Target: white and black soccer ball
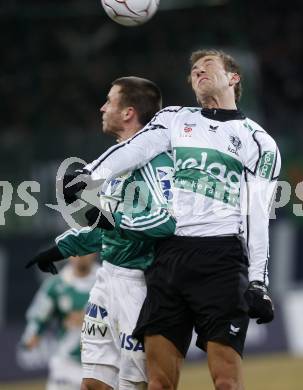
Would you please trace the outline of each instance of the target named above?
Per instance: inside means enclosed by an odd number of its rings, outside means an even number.
[[[110,18],[114,21],[122,25],[127,26],[137,26],[142,24],[148,21],[156,12],[159,6],[160,0],[101,0],[101,3],[105,11]]]

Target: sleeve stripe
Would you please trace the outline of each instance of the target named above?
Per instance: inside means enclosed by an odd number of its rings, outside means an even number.
[[[172,154],[171,153],[166,151],[165,154],[173,161],[174,160]]]
[[[156,216],[154,215],[148,216],[139,220],[131,219],[129,217],[123,216],[121,221],[121,225],[133,227],[134,226],[145,226],[154,222],[160,220],[164,218],[170,218],[170,215],[166,212],[165,212]]]
[[[255,143],[257,144],[259,157],[258,158],[256,162],[256,164],[254,170],[252,171],[246,167],[247,171],[256,176],[258,166],[260,161],[262,157],[261,146],[258,140],[257,140],[255,135],[258,131],[259,130],[255,130],[255,131],[252,135],[252,137]]]
[[[129,230],[132,230],[143,231],[147,229],[151,229],[163,224],[169,221],[170,217],[168,214],[165,219],[161,218],[157,223],[156,221],[156,219],[154,223],[153,223],[147,226],[138,227],[137,225],[133,226],[135,225],[128,226],[128,225],[121,224],[121,228],[125,228]]]
[[[88,233],[91,229],[91,227],[84,227],[79,230],[78,230],[74,228],[70,229],[58,236],[55,240],[56,244],[58,244],[58,242],[66,238],[67,236],[72,235],[77,237],[78,236],[83,233]]]
[[[156,204],[161,205],[161,201],[158,197],[155,191],[154,190],[154,183],[152,183],[148,175],[150,174],[148,172],[145,165],[144,167],[140,169],[140,171],[146,184],[148,188],[150,193],[151,193],[152,197]]]
[[[246,213],[246,237],[248,254],[249,262],[250,260],[250,251],[249,247],[250,231],[250,225],[249,212],[247,208]],[[246,168],[244,172],[245,178],[246,187],[247,193],[247,200],[246,198],[247,205],[248,207],[250,198],[249,195],[249,190],[247,174],[248,169]]]
[[[124,214],[123,213],[122,218],[126,218],[127,220],[137,222],[135,221],[147,220],[149,218],[153,218],[158,216],[162,214],[166,214],[168,210],[159,208],[154,213],[133,218],[128,216]]]
[[[146,166],[147,173],[148,172],[149,172],[151,176],[151,184],[157,193],[161,204],[165,204],[167,203],[163,195],[162,190],[160,187],[160,184],[155,175],[152,165],[149,162]]]

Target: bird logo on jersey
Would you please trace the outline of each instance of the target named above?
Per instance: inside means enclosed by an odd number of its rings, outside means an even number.
[[[242,143],[239,137],[232,135],[229,137],[231,144],[232,142],[233,148],[229,146],[228,147],[228,151],[237,155],[238,155],[238,150],[241,149],[242,145]]]

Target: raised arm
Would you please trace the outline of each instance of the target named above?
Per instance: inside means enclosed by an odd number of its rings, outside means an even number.
[[[121,175],[129,171],[134,170],[143,166],[157,155],[163,152],[171,149],[171,134],[170,136],[171,123],[175,113],[182,108],[178,106],[172,106],[159,111],[154,117],[142,130],[126,141],[113,146],[104,153],[97,159],[84,168],[91,176],[93,180],[110,179]]]

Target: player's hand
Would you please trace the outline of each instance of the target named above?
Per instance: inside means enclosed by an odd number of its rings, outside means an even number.
[[[248,314],[250,318],[257,318],[257,323],[260,324],[264,323],[268,323],[272,321],[274,317],[274,306],[271,299],[268,294],[267,288],[265,284],[259,281],[251,281],[248,288],[245,293],[245,297],[248,304],[249,308]]]
[[[113,230],[114,228],[114,219],[112,213],[109,212],[102,209],[96,208],[98,207],[94,207],[90,209],[85,213],[85,214],[88,224],[88,226],[93,226],[94,224],[96,228],[97,227],[107,230]]]
[[[82,169],[77,169],[74,173],[70,174],[65,174],[62,180],[63,190],[63,195],[64,199],[67,204],[70,204],[74,202],[78,199],[77,194],[79,192],[86,188],[89,178],[88,172],[86,170]],[[76,182],[72,184],[71,184],[74,180]]]
[[[37,335],[33,335],[27,340],[22,343],[22,347],[23,347],[28,350],[31,350],[37,348],[40,342],[40,337]]]
[[[27,269],[35,265],[37,265],[40,270],[44,272],[48,272],[52,274],[56,274],[59,272],[54,264],[54,262],[59,261],[64,259],[64,257],[63,256],[56,245],[48,250],[40,253],[28,262],[25,266],[26,270]]]

